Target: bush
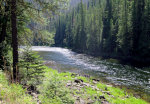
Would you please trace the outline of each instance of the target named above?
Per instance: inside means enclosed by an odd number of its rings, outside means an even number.
[[[70,97],[70,93],[69,89],[66,88],[65,85],[64,81],[62,79],[58,74],[58,72],[49,72],[51,71],[47,72],[46,71],[45,76],[44,80],[45,79],[42,84],[42,85],[39,86],[38,89],[39,90],[41,94],[40,99],[43,102],[41,103],[48,104],[74,104],[74,100]]]

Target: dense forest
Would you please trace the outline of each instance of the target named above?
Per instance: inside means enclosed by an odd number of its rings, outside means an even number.
[[[116,59],[133,65],[144,66],[149,65],[150,61],[150,0],[0,0],[0,104],[149,104],[150,100],[150,68],[146,67],[140,68],[122,64]],[[102,60],[106,58],[117,62],[115,63],[108,60]]]
[[[56,46],[67,47],[77,51],[89,54],[96,56],[101,56],[105,58],[115,58],[134,65],[142,66],[149,65],[150,61],[150,5],[150,1],[148,0],[90,0],[86,3],[85,3],[81,0],[81,1],[77,6],[70,10],[70,12],[65,13],[59,17],[56,21],[56,25],[55,44]]]

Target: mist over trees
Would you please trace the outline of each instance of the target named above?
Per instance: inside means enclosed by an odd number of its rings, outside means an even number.
[[[68,47],[75,50],[79,52],[83,52],[97,56],[102,56],[105,58],[115,58],[120,59],[131,64],[146,65],[148,65],[150,61],[150,5],[150,1],[148,0],[94,0],[90,0],[86,3],[85,3],[81,0],[79,4],[77,6],[73,7],[72,11],[61,16],[57,19],[56,24],[55,45],[58,46],[64,47]]]

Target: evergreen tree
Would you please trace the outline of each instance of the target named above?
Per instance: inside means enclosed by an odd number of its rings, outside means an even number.
[[[112,30],[111,32],[112,26],[112,1],[111,0],[107,0],[106,3],[106,5],[103,18],[103,27],[104,25],[103,30],[102,39],[101,46],[102,50],[101,48],[102,52],[107,52],[108,53],[112,52],[111,49],[111,45],[110,47],[111,43],[111,38]]]
[[[64,34],[60,34],[55,36],[56,40],[59,39],[58,35],[62,36],[65,34],[67,35],[62,39],[67,40],[67,47],[72,48],[81,52],[85,52],[94,55],[99,55],[108,58],[117,58],[122,60],[129,61],[132,63],[132,61],[140,63],[146,63],[150,62],[150,58],[148,53],[150,52],[149,44],[150,42],[149,36],[150,18],[150,1],[148,0],[132,0],[134,1],[128,0],[96,0],[88,1],[88,3],[87,4],[83,4],[82,0],[81,1],[75,8],[65,14],[65,16],[60,16],[66,19],[67,20],[63,22],[65,26],[66,24],[66,30]],[[61,24],[60,27],[55,29],[60,32],[60,28],[63,28]],[[63,21],[62,19],[61,22]]]
[[[80,33],[80,42],[81,50],[84,52],[87,48],[86,44],[87,38],[85,30],[85,11],[84,6],[82,0],[81,0],[80,7],[81,5],[80,9],[80,13],[81,19],[80,24],[81,22],[80,26],[80,30],[81,28],[79,35]]]
[[[32,51],[30,47],[25,47],[23,51],[22,52],[22,53],[19,58],[20,60],[19,65],[20,69],[21,67],[22,69],[19,74],[21,74],[18,76],[22,77],[22,81],[21,82],[25,84],[29,83],[27,84],[31,83],[35,85],[40,84],[41,80],[42,76],[43,78],[44,66],[41,64],[44,63],[40,60],[42,60],[38,54],[37,56],[37,53]]]
[[[13,54],[13,77],[14,81],[17,81],[17,76],[19,72],[18,67],[17,68],[18,64],[17,66],[18,62],[18,43],[17,28],[17,14],[16,16],[17,9],[17,5],[16,0],[11,0],[11,21],[12,35],[12,40]]]
[[[96,20],[95,22],[96,19],[94,15],[94,17],[91,21],[90,23],[90,27],[91,27],[88,39],[88,44],[87,42],[88,46],[88,49],[94,56],[97,52],[99,43],[98,45],[98,31],[96,25]]]
[[[133,51],[133,56],[135,56],[135,57],[139,55],[140,54],[139,47],[140,47],[140,43],[138,42],[140,42],[140,38],[142,34],[143,28],[143,20],[144,12],[145,0],[137,0],[139,1],[135,0],[134,0],[133,7],[133,15],[132,20],[133,34],[132,38],[133,40],[133,47],[132,45]]]

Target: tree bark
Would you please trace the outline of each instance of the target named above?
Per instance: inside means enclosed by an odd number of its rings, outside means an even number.
[[[11,21],[12,35],[12,40],[13,54],[13,77],[14,81],[17,81],[17,78],[19,71],[17,67],[18,61],[18,45],[17,30],[17,23],[16,8],[16,0],[11,0]]]

